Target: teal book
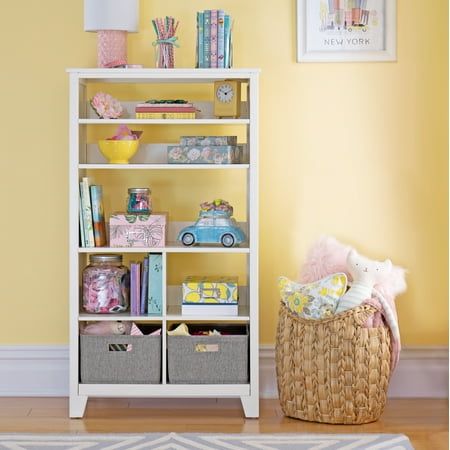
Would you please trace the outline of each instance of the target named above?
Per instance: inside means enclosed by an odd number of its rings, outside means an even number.
[[[93,229],[95,245],[97,247],[101,247],[106,246],[106,230],[104,213],[103,202],[103,193],[102,186],[96,185],[90,185],[90,191],[92,211]]]
[[[224,18],[224,68],[230,68],[231,66],[230,54],[231,48],[231,21],[230,16],[226,14]]]
[[[202,12],[198,12],[197,15],[197,28],[198,30],[197,47],[198,68],[203,68],[205,67],[204,54],[204,13]]]
[[[217,43],[217,68],[225,68],[225,37],[224,33],[225,25],[225,12],[222,10],[218,10],[218,23],[217,28],[218,26]]]
[[[163,282],[162,275],[163,271],[162,262],[162,254],[158,253],[149,253],[148,284],[148,302],[147,315],[162,315],[162,294]]]
[[[211,35],[211,10],[204,10],[204,43],[203,47],[204,51],[204,68],[211,68],[211,45],[210,41]]]

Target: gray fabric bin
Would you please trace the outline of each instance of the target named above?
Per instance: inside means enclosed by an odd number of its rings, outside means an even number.
[[[156,384],[161,382],[161,336],[136,336],[126,335],[104,336],[80,335],[80,377],[82,383],[130,384]],[[132,346],[130,351],[126,351],[128,345]]]
[[[216,336],[167,336],[168,360],[168,375],[169,383],[178,384],[245,384],[249,382],[248,333],[247,327],[241,327],[239,334]],[[225,327],[213,327],[219,330],[225,330]]]

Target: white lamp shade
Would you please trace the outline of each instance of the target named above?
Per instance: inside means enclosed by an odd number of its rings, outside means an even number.
[[[117,30],[132,32],[138,32],[139,8],[139,0],[84,0],[84,31]]]

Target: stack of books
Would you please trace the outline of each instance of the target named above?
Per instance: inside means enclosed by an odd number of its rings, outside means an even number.
[[[157,103],[153,103],[149,102],[136,104],[135,113],[137,119],[195,119],[197,110],[192,103],[188,102],[178,103],[166,103],[162,100]]]
[[[196,67],[201,68],[230,68],[232,65],[232,53],[231,30],[232,27],[231,18],[224,10],[206,10],[197,13],[197,62]]]
[[[130,264],[130,314],[134,316],[145,315],[162,315],[162,291],[163,277],[162,254],[156,253],[151,253],[144,257],[144,261],[132,261]]]
[[[103,203],[103,195],[102,186],[96,185],[90,185],[88,177],[83,177],[79,184],[79,213],[80,247],[102,247],[106,245],[106,232]]]

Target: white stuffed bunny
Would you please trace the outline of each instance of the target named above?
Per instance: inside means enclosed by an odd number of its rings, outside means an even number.
[[[392,262],[388,259],[383,262],[373,261],[358,254],[355,250],[351,250],[347,256],[347,269],[352,277],[353,281],[350,288],[340,299],[336,310],[336,314],[355,307],[359,305],[364,301],[373,297],[373,286],[379,282],[381,276],[391,271],[392,267]]]

